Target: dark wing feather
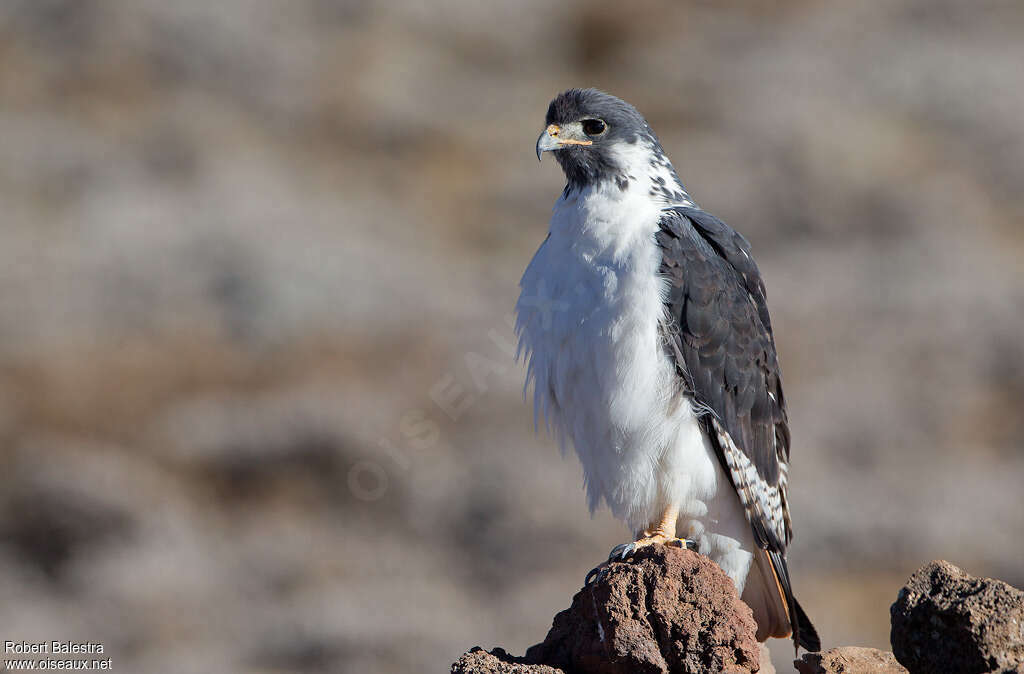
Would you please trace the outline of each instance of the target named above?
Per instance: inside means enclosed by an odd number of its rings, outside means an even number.
[[[667,281],[665,340],[667,352],[674,361],[685,393],[693,398],[703,426],[735,488],[759,545],[767,551],[787,606],[795,642],[813,651],[821,647],[817,634],[792,593],[784,554],[793,532],[786,499],[790,437],[784,397],[763,280],[751,254],[749,242],[723,222],[698,208],[677,207],[665,210],[656,239],[663,252],[661,272]]]
[[[677,207],[666,211],[660,223],[658,242],[663,252],[662,272],[669,282],[666,331],[673,341],[669,350],[685,387],[701,409],[709,411],[701,419],[746,508],[761,547],[783,552],[792,535],[786,500],[786,478],[789,456],[789,430],[771,324],[767,309],[764,285],[745,238],[713,216],[696,208]]]

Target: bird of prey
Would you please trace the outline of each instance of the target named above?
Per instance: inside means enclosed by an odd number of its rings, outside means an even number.
[[[569,89],[551,101],[535,152],[553,152],[568,181],[553,210],[548,234],[522,276],[516,326],[521,355],[528,360],[527,385],[533,383],[535,417],[543,418],[564,448],[570,441],[581,461],[591,511],[604,502],[635,534],[635,542],[615,547],[612,557],[627,557],[640,547],[651,544],[688,545],[720,564],[755,615],[758,639],[792,636],[794,644],[816,652],[821,646],[816,630],[794,597],[784,554],[793,534],[787,497],[790,433],[764,284],[745,237],[693,203],[647,121],[632,105],[596,89]]]

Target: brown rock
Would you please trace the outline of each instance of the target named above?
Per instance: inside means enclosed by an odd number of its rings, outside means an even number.
[[[475,647],[462,656],[452,665],[451,674],[565,674],[560,670],[546,665],[536,664],[526,664],[524,658],[518,658],[510,655],[501,648],[496,648],[489,652],[479,647]]]
[[[800,674],[906,674],[907,670],[899,663],[891,652],[871,648],[857,647],[839,647],[820,653],[807,653],[793,663]]]
[[[915,572],[899,593],[897,600],[891,607],[892,628],[891,641],[894,655],[912,674],[943,671],[964,673],[1005,672],[1024,671],[1024,592],[998,580],[972,577],[954,565],[941,560],[932,562]]]
[[[570,607],[557,615],[545,641],[527,650],[526,661],[546,664],[579,674],[610,674],[730,672],[736,674],[758,672],[760,647],[755,638],[756,627],[750,608],[740,600],[731,581],[718,566],[706,558],[684,549],[653,546],[641,550],[628,562],[611,564],[602,577],[576,594]]]

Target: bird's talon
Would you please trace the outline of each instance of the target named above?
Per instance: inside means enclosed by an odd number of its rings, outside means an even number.
[[[617,561],[623,561],[634,552],[636,548],[635,543],[631,542],[617,545],[610,551],[608,558],[608,562]]]
[[[609,554],[607,562],[624,561],[633,555],[641,548],[660,543],[670,547],[685,548],[693,551],[697,551],[697,544],[693,541],[688,539],[674,538],[668,538],[660,535],[654,537],[639,539],[641,540],[616,545]]]
[[[584,584],[585,588],[595,581],[600,580],[604,573],[606,565],[601,565],[590,570],[586,576]]]

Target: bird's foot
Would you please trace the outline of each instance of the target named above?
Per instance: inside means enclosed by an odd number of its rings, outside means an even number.
[[[698,550],[695,542],[690,540],[658,534],[652,536],[646,536],[636,541],[617,545],[610,552],[607,560],[590,571],[585,578],[585,586],[589,585],[603,575],[611,563],[627,560],[642,548],[657,544],[661,544],[671,547],[686,548],[693,551]]]
[[[656,534],[652,536],[646,536],[636,541],[631,542],[618,545],[613,548],[609,554],[608,562],[619,561],[624,561],[633,555],[642,548],[657,544],[665,545],[671,547],[687,548],[691,550],[697,550],[696,542],[676,537],[671,537],[660,534]]]

